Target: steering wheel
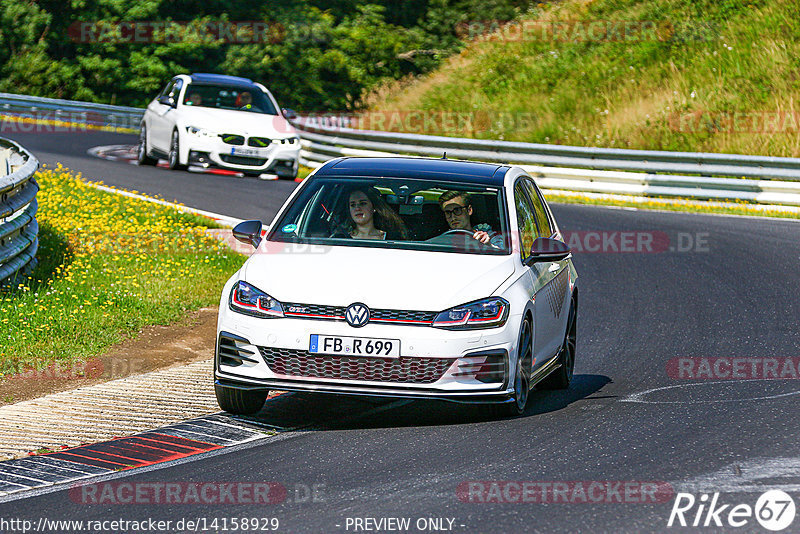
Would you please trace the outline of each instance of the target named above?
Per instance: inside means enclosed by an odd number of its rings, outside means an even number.
[[[474,234],[474,232],[469,230],[463,229],[452,229],[447,231],[439,236],[437,237],[441,237],[454,234],[463,233],[469,235],[471,238]]]
[[[453,230],[449,230],[438,236],[440,237],[453,234],[466,234],[471,237],[476,233],[471,230],[465,230],[462,228],[454,228]]]
[[[462,246],[462,245],[456,245],[451,238],[449,241],[446,236],[455,236],[459,235],[463,237],[463,246],[467,246],[477,245],[481,247],[481,249],[492,249],[491,245],[483,243],[477,240],[472,239],[474,231],[462,229],[452,229],[427,240],[428,243],[443,244],[450,244],[458,246]]]
[[[444,243],[448,241],[446,238],[449,236],[459,235],[472,237],[473,232],[463,229],[452,229],[443,233],[425,240],[431,243]],[[463,238],[466,240],[466,237]]]

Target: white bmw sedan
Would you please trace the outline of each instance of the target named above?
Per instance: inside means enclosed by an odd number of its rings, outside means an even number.
[[[260,411],[270,389],[496,404],[508,415],[523,414],[531,388],[563,389],[570,385],[575,362],[578,280],[571,256],[551,212],[533,179],[518,167],[451,160],[410,158],[340,158],[326,163],[300,185],[283,206],[265,235],[260,221],[244,221],[233,230],[236,238],[254,246],[256,251],[224,286],[220,305],[215,360],[215,389],[220,408],[237,415]]]
[[[181,169],[191,165],[206,168],[222,168],[256,176],[264,174],[293,178],[297,176],[300,146],[298,134],[289,123],[271,93],[262,85],[245,78],[212,74],[194,74],[175,76],[147,107],[141,125],[137,154],[139,165],[154,165],[159,157],[166,159],[170,169]]]

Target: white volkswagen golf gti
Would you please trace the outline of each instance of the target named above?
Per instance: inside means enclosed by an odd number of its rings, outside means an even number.
[[[255,176],[266,174],[290,178],[297,177],[300,145],[296,130],[289,123],[271,93],[262,85],[245,78],[201,73],[175,76],[148,106],[142,120],[137,151],[139,165],[155,165],[159,157],[166,159],[170,169],[181,169],[191,165],[206,168],[222,168]]]
[[[288,199],[265,234],[260,221],[244,221],[233,230],[236,238],[255,247],[255,252],[224,286],[220,305],[215,360],[215,391],[221,409],[243,415],[261,410],[270,389],[498,404],[502,412],[513,416],[524,412],[531,388],[559,389],[569,387],[575,363],[578,280],[571,256],[551,212],[533,179],[519,167],[450,160],[402,158],[340,158],[326,163],[302,183]]]

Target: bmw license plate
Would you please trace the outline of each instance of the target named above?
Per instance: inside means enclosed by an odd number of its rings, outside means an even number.
[[[268,151],[264,149],[253,148],[235,147],[231,147],[230,152],[233,155],[247,156],[254,157],[267,157]]]
[[[400,340],[392,339],[363,338],[339,336],[311,335],[309,352],[320,354],[355,356],[368,356],[390,358],[400,358]]]

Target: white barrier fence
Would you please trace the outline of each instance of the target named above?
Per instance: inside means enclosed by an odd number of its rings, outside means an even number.
[[[0,284],[13,283],[18,277],[28,274],[36,265],[36,254],[38,250],[38,224],[36,220],[37,203],[36,194],[39,188],[34,176],[39,164],[36,158],[19,145],[11,141],[0,139],[0,152],[4,153],[4,162],[0,164]]]
[[[543,188],[555,191],[751,202],[774,206],[800,206],[800,158],[787,158],[728,154],[650,151],[537,144],[351,129],[352,117],[326,116],[298,118],[292,122],[298,129],[302,140],[301,163],[315,168],[331,158],[343,156],[375,156],[408,155],[440,157],[446,152],[449,157],[520,165],[533,174]],[[0,111],[40,118],[43,113],[67,120],[107,126],[138,128],[144,109],[0,93]]]
[[[304,118],[294,122],[302,139],[301,163],[314,168],[335,157],[349,156],[356,157],[407,155],[439,157],[446,153],[447,157],[516,164],[531,173],[542,188],[552,191],[575,192],[724,201],[740,201],[779,206],[800,206],[800,159],[717,154],[646,151],[576,147],[455,138],[352,129],[334,121]]]

